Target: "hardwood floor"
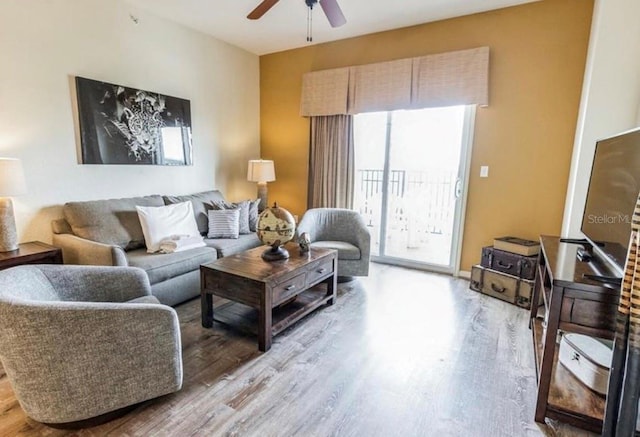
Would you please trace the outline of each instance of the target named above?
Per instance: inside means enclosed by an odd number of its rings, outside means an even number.
[[[469,290],[468,281],[402,268],[373,264],[370,277],[339,285],[337,304],[321,309],[276,337],[269,353],[259,353],[256,337],[246,336],[215,322],[213,329],[201,328],[199,298],[177,307],[182,326],[184,385],[180,392],[145,403],[123,417],[94,428],[71,431],[49,428],[24,417],[5,376],[0,378],[0,436],[122,435],[211,436],[524,436],[552,435],[573,436],[590,435],[574,428],[540,426],[533,421],[536,386],[530,333],[527,327],[527,311]]]

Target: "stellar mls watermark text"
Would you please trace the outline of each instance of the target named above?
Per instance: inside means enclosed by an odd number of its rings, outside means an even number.
[[[630,224],[632,220],[630,215],[626,214],[606,214],[602,215],[590,214],[587,217],[588,223],[593,224],[614,224],[625,223]]]

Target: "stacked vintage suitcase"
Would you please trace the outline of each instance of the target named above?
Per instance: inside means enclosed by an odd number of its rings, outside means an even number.
[[[482,248],[481,264],[472,267],[470,286],[471,289],[506,301],[524,308],[530,308],[531,298],[533,288],[539,250],[539,243],[514,237],[502,237],[494,239],[494,245]]]

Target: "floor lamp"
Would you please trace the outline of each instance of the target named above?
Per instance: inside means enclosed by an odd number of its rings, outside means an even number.
[[[253,182],[257,182],[258,189],[257,190],[257,194],[260,201],[258,208],[259,212],[261,212],[268,207],[268,203],[267,182],[275,181],[276,180],[275,176],[274,161],[270,160],[249,160],[248,167],[247,180]]]
[[[15,250],[18,248],[16,228],[12,201],[9,196],[21,195],[26,193],[26,185],[21,161],[17,159],[7,158],[0,158],[0,252],[7,252]]]

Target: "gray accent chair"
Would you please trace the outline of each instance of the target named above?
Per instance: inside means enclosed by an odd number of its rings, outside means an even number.
[[[306,211],[297,227],[297,235],[307,232],[311,241],[311,247],[318,247],[336,249],[338,253],[338,275],[345,278],[355,276],[368,276],[370,257],[370,234],[360,214],[353,210],[334,208],[316,208]]]
[[[20,405],[29,417],[42,423],[59,424],[86,420],[179,390],[182,385],[183,375],[179,323],[175,309],[162,304],[152,295],[148,277],[142,269],[128,267],[69,266],[51,265],[27,265],[0,271],[0,358]]]

